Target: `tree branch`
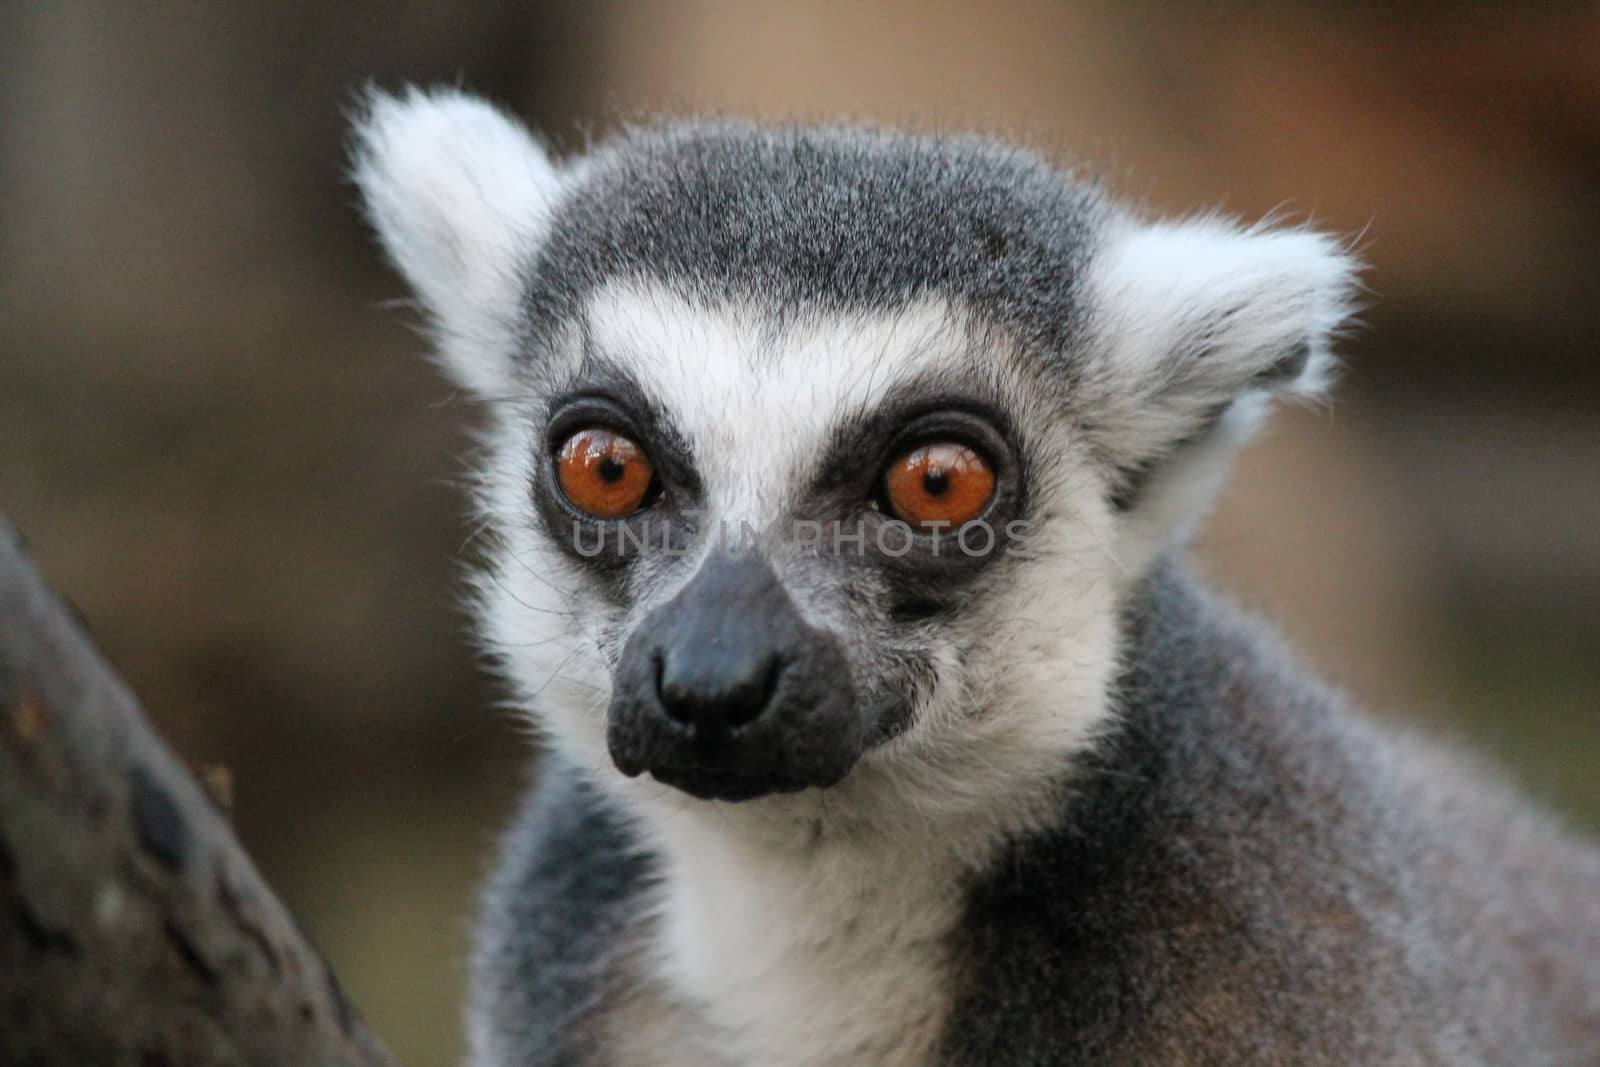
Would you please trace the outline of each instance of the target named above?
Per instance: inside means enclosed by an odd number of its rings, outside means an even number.
[[[11,1067],[80,1067],[97,1063],[144,1067],[393,1067],[393,1062],[344,997],[335,976],[258,874],[215,806],[145,721],[132,695],[105,664],[67,606],[40,578],[11,529],[0,519],[0,1062]]]

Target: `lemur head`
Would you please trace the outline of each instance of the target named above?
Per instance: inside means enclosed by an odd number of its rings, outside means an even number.
[[[432,321],[445,368],[492,413],[480,503],[497,538],[479,602],[483,637],[557,746],[638,800],[751,800],[746,806],[868,820],[911,796],[922,819],[991,804],[996,793],[1052,775],[1104,718],[1116,664],[1118,600],[1205,508],[1228,458],[1273,394],[1318,390],[1350,291],[1353,261],[1333,240],[1308,230],[1241,229],[1217,218],[1148,223],[1032,154],[973,137],[914,137],[875,129],[688,122],[629,131],[574,160],[556,162],[523,127],[485,103],[456,92],[371,96],[356,132],[356,176],[374,225]]]

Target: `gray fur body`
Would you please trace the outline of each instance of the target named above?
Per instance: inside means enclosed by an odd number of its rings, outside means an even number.
[[[1208,593],[1177,561],[1239,447],[1275,397],[1319,395],[1359,265],[1339,243],[1307,229],[1240,226],[1215,216],[1152,223],[1031,154],[972,137],[921,137],[857,128],[683,122],[630,132],[574,161],[554,162],[522,126],[481,101],[448,91],[371,97],[357,127],[356,172],[373,223],[431,319],[446,369],[489,410],[477,495],[490,557],[477,586],[481,640],[552,749],[483,899],[469,1017],[474,1067],[959,1067],[1225,1064],[1600,1067],[1600,860],[1469,763],[1367,720],[1295,663],[1274,637]],[[963,446],[993,481],[960,528],[1007,531],[973,552],[903,523],[904,552],[862,534],[849,552],[794,537],[800,527],[883,532],[898,521],[887,474],[920,446]],[[651,461],[650,490],[616,516],[579,508],[557,475],[565,444],[594,429],[620,435]],[[714,535],[731,524],[762,532],[754,552],[732,553]],[[660,549],[622,540],[654,525]]]
[[[1016,841],[1006,858],[967,887],[965,915],[944,946],[961,978],[955,1008],[944,1026],[939,1063],[954,1065],[1413,1065],[1559,1067],[1600,1064],[1600,861],[1474,767],[1367,720],[1301,669],[1273,635],[1219,602],[1178,565],[1156,573],[1127,613],[1128,666],[1119,683],[1121,723],[1096,751],[1065,768],[1060,827]],[[635,951],[651,938],[652,858],[597,790],[557,762],[531,795],[486,898],[475,1006],[523,1052],[517,1067],[613,1067],[616,1037],[607,1017],[683,1015],[662,1032],[693,1031],[693,1012],[639,975]]]

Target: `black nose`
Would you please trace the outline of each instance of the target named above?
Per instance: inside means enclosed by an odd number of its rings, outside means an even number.
[[[667,718],[687,729],[701,747],[715,746],[730,733],[754,722],[773,703],[785,659],[802,657],[809,635],[771,566],[757,555],[713,556],[671,601],[640,628],[649,645],[655,701]]]
[[[618,769],[630,776],[648,772],[661,781],[703,798],[740,799],[838,782],[864,750],[867,722],[856,710],[848,661],[836,637],[806,623],[769,563],[753,552],[709,558],[675,596],[642,619],[624,645],[616,672],[607,721],[607,744]]]
[[[674,720],[686,726],[703,739],[713,740],[756,719],[770,703],[777,688],[781,667],[780,654],[761,641],[753,641],[742,635],[716,634],[708,639],[659,651],[654,658],[656,695],[664,712]]]

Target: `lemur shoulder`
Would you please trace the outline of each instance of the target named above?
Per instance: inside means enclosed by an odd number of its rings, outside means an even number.
[[[455,90],[368,97],[357,124],[354,173],[376,231],[430,318],[444,367],[488,412],[478,503],[494,540],[475,600],[482,641],[549,745],[544,770],[505,840],[477,930],[469,1026],[475,1067],[1134,1064],[1600,1064],[1600,858],[1464,759],[1366,719],[1185,567],[1181,546],[1273,398],[1321,393],[1358,268],[1344,244],[1306,228],[1242,227],[1217,217],[1151,222],[1032,153],[971,136],[919,136],[861,127],[674,121],[627,130],[576,158],[557,161],[514,118]]]

